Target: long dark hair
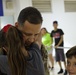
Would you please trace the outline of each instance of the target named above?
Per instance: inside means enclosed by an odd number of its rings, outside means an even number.
[[[26,48],[24,48],[23,35],[22,34],[16,27],[12,26],[13,27],[10,27],[6,35],[7,43],[7,47],[8,51],[7,56],[8,54],[8,60],[11,70],[12,75],[26,75],[26,58],[23,53],[22,50]],[[25,55],[27,55],[26,53]],[[26,51],[26,50],[25,49],[25,51]]]
[[[47,32],[45,33],[49,33],[47,29],[44,27],[40,30],[44,30],[43,29]]]

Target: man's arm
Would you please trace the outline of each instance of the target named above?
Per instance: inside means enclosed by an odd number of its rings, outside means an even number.
[[[61,35],[61,38],[59,42],[55,47],[56,48],[62,43],[63,39],[63,35]]]
[[[51,37],[52,44],[51,42],[52,45],[53,43],[53,37]]]

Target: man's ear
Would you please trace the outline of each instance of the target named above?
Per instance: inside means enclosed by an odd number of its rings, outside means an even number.
[[[17,21],[15,24],[15,28],[16,26],[18,29],[19,23]]]

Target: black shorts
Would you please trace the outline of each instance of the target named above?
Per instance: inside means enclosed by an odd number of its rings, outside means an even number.
[[[65,61],[64,49],[55,49],[56,60],[57,62],[60,61]]]

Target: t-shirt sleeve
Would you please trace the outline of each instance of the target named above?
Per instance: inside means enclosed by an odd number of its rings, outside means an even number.
[[[3,55],[1,55],[0,58],[0,75],[7,75],[7,70],[9,72],[7,67],[8,65],[7,64],[8,60],[7,62],[7,56]]]
[[[53,37],[53,31],[51,31],[50,36],[51,37]]]
[[[62,29],[60,29],[60,35],[64,35],[64,33]]]

